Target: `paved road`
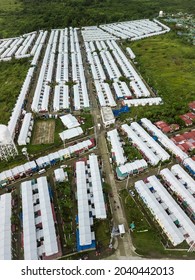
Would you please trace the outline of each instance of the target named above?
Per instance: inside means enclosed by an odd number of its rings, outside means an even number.
[[[117,226],[120,224],[124,224],[126,232],[122,239],[121,237],[117,237],[117,245],[116,256],[113,256],[114,259],[118,256],[126,258],[133,257],[131,256],[137,257],[135,253],[128,227],[128,224],[125,215],[124,209],[122,208],[117,186],[115,182],[114,174],[109,159],[109,152],[107,147],[106,138],[106,131],[103,126],[101,119],[101,114],[97,99],[96,93],[93,92],[93,81],[90,72],[90,68],[86,61],[86,54],[83,48],[81,49],[82,53],[83,61],[85,72],[88,88],[91,105],[91,112],[93,116],[94,122],[95,132],[98,150],[102,158],[103,165],[103,169],[106,177],[106,182],[110,185],[112,189],[113,197],[109,197],[111,210],[113,218],[113,226]],[[98,127],[98,124],[101,124],[101,128]],[[80,39],[83,45],[82,39],[80,35]]]

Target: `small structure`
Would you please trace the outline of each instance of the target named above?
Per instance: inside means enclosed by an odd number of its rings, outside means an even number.
[[[34,123],[32,115],[32,113],[26,113],[23,120],[22,125],[18,139],[18,145],[25,145],[29,143],[30,141],[31,134],[32,132],[32,128]]]
[[[185,125],[185,126],[189,126],[193,124],[192,120],[191,120],[184,115],[180,115],[179,117],[184,121]]]
[[[180,128],[178,124],[172,124],[170,125],[163,121],[159,121],[155,123],[154,123],[163,133],[167,133],[172,132],[178,130],[180,129],[178,128]]]
[[[102,107],[101,110],[101,114],[104,127],[109,127],[110,125],[115,123],[115,118],[113,113],[111,107]]]
[[[125,232],[124,224],[120,224],[118,225],[120,236],[122,236],[126,233]]]
[[[13,157],[14,158],[18,153],[15,145],[11,136],[11,134],[8,128],[4,125],[0,125],[0,160],[7,160],[11,157]]]
[[[159,13],[159,17],[162,18],[164,15],[163,11],[160,11]]]
[[[83,131],[81,127],[73,127],[75,128],[68,129],[64,131],[61,133],[59,133],[59,135],[62,141],[68,140],[83,134]]]
[[[76,127],[78,127],[80,125],[76,118],[72,115],[70,114],[66,114],[68,115],[61,116],[60,118],[64,125],[65,126],[69,129]]]
[[[55,170],[54,169],[54,173],[56,182],[60,182],[58,183],[63,182],[67,179],[66,178],[65,173],[63,169],[64,168],[59,168]]]

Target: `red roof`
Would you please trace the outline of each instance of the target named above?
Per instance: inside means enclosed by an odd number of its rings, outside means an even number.
[[[188,150],[189,152],[190,147],[187,143],[185,143],[181,144],[181,145],[187,153]]]
[[[189,108],[193,110],[195,110],[195,101],[194,101],[190,103],[189,104]]]
[[[185,140],[184,136],[183,135],[180,135],[173,137],[174,141],[175,142],[179,143]]]
[[[184,133],[183,136],[185,139],[195,139],[195,134],[192,132],[186,132],[188,133]]]
[[[186,141],[186,144],[190,147],[188,148],[193,149],[194,145],[194,143],[189,141]]]
[[[184,115],[187,119],[188,118],[192,120],[195,119],[195,114],[193,113],[189,113],[191,112],[187,113]]]
[[[187,126],[190,125],[192,125],[192,121],[185,117],[185,115],[180,115],[182,116],[179,116],[185,123]]]
[[[186,152],[185,146],[184,148],[183,145],[179,144],[178,147],[184,152]]]
[[[155,122],[155,125],[161,127],[169,125],[165,122],[163,121],[162,121],[157,121],[159,122]]]
[[[167,133],[171,131],[171,130],[170,126],[165,126],[161,128],[162,132]]]
[[[89,149],[93,148],[95,145],[95,140],[96,139],[92,138],[90,140],[92,144],[88,146]]]

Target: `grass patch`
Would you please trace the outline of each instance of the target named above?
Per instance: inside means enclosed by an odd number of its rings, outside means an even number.
[[[131,107],[131,113],[124,114],[120,116],[120,120],[125,120],[128,116],[141,118],[146,117],[152,121],[159,120],[163,120],[169,123],[177,123],[181,125],[181,121],[178,116],[187,112],[188,110],[188,103],[194,100],[195,96],[195,81],[194,77],[195,67],[195,58],[194,47],[187,43],[177,36],[175,32],[173,32],[160,36],[153,37],[139,41],[134,42],[129,45],[126,41],[124,44],[125,47],[130,46],[136,54],[136,59],[138,63],[136,66],[149,85],[158,92],[158,95],[162,97],[164,104],[159,106],[147,106],[147,111],[145,107]]]
[[[70,182],[65,182],[61,183],[56,183],[57,189],[57,197],[58,205],[60,210],[60,214],[62,218],[62,220],[63,226],[62,226],[64,234],[66,237],[65,241],[66,243],[66,247],[70,249],[74,248],[75,246],[76,241],[75,230],[75,226],[73,220],[74,215],[73,214],[73,199],[71,191],[71,186]]]
[[[81,128],[83,129],[84,133],[87,132],[88,129],[94,126],[92,114],[91,116],[91,113],[89,113],[83,112],[85,113],[81,113],[80,117],[84,120],[84,124],[81,124]]]
[[[127,155],[128,161],[134,161],[136,159],[140,160],[140,159],[144,158],[143,157],[139,151],[139,150],[135,148],[132,144],[129,143],[129,141],[126,141],[125,145],[123,145],[123,147],[126,157]]]
[[[21,1],[13,0],[0,0],[0,12],[13,12],[21,9],[22,5]]]
[[[94,224],[96,241],[97,246],[101,248],[102,247],[106,247],[108,248],[109,243],[111,235],[110,234],[109,222],[107,218],[106,220],[94,220]]]
[[[187,251],[165,250],[162,244],[162,242],[166,244],[167,240],[166,237],[161,235],[162,230],[156,224],[152,219],[152,216],[145,211],[145,207],[143,208],[139,202],[138,204],[138,198],[136,194],[135,200],[130,196],[126,190],[122,190],[120,193],[124,206],[127,219],[129,226],[133,221],[135,225],[135,230],[131,234],[134,245],[137,253],[146,257],[155,258],[182,258],[184,257],[194,259],[195,257],[195,253],[187,253]],[[186,250],[186,242],[181,243],[176,249],[185,248]]]
[[[27,73],[29,67],[29,63],[27,59],[22,59],[20,60],[14,60],[7,62],[0,62],[0,123],[8,125],[7,124],[11,115],[11,113],[15,105],[16,100],[20,92],[23,83]]]
[[[15,167],[23,164],[27,162],[27,161],[26,157],[22,155],[20,155],[16,156],[14,159],[10,159],[9,161],[0,161],[0,172],[11,169]]]

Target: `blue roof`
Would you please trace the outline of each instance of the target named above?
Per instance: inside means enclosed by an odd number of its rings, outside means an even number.
[[[76,232],[77,247],[77,249],[78,253],[79,252],[91,249],[95,249],[96,247],[96,243],[94,239],[90,245],[86,245],[82,246],[80,245],[79,236],[79,229],[77,229]]]

